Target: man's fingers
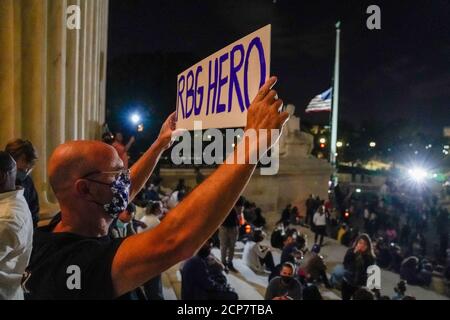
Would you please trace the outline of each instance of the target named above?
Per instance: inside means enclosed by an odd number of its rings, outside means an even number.
[[[255,101],[259,101],[263,100],[268,93],[275,84],[277,80],[277,78],[273,76],[274,77],[269,78],[265,83],[260,89],[257,95],[254,100]]]
[[[276,100],[272,103],[270,107],[273,108],[274,108],[278,111],[276,112],[280,112],[283,105],[283,103],[282,99],[277,99],[279,100]]]
[[[277,93],[276,91],[272,89],[272,90],[269,91],[269,92],[264,99],[264,101],[270,104],[272,104],[278,97],[277,98]]]

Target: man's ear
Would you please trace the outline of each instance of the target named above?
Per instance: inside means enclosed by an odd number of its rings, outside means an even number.
[[[75,182],[75,189],[78,194],[82,196],[88,195],[90,192],[89,187],[86,181],[81,179],[80,179]]]

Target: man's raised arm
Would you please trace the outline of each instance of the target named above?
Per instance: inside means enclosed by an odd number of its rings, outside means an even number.
[[[215,232],[231,209],[247,184],[257,164],[250,164],[251,154],[258,154],[258,142],[247,146],[246,163],[222,164],[214,173],[198,186],[175,208],[168,214],[158,227],[148,232],[132,236],[124,240],[114,258],[111,272],[116,295],[119,296],[135,288],[180,261],[191,257],[200,246]],[[276,92],[270,88],[276,83],[276,78],[272,76],[261,88],[248,110],[246,130],[251,129],[258,131],[260,129],[281,129],[288,117],[286,112],[278,112],[283,102],[276,98]],[[270,131],[265,134],[257,134],[259,140],[267,140],[267,144],[261,144],[270,148],[275,141],[270,141]],[[236,151],[229,155],[235,158]]]
[[[130,201],[132,201],[142,188],[151,175],[162,153],[170,146],[172,135],[175,129],[175,113],[172,113],[164,123],[157,139],[151,146],[130,169],[131,173],[131,180]]]

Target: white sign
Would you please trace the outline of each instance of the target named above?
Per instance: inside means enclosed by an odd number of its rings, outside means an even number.
[[[178,75],[177,88],[177,105],[176,109],[177,121],[177,128],[194,130],[194,121],[202,121],[202,129],[215,128],[244,127],[246,123],[246,113],[249,106],[259,89],[270,76],[270,44],[271,24],[262,28],[231,44],[196,64]]]

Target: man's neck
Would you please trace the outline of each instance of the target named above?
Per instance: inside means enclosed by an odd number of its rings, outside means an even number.
[[[86,237],[102,237],[107,235],[109,230],[109,224],[104,220],[96,221],[96,223],[88,223],[79,221],[67,221],[63,218],[56,226],[53,231],[57,233],[64,232],[72,233]]]

